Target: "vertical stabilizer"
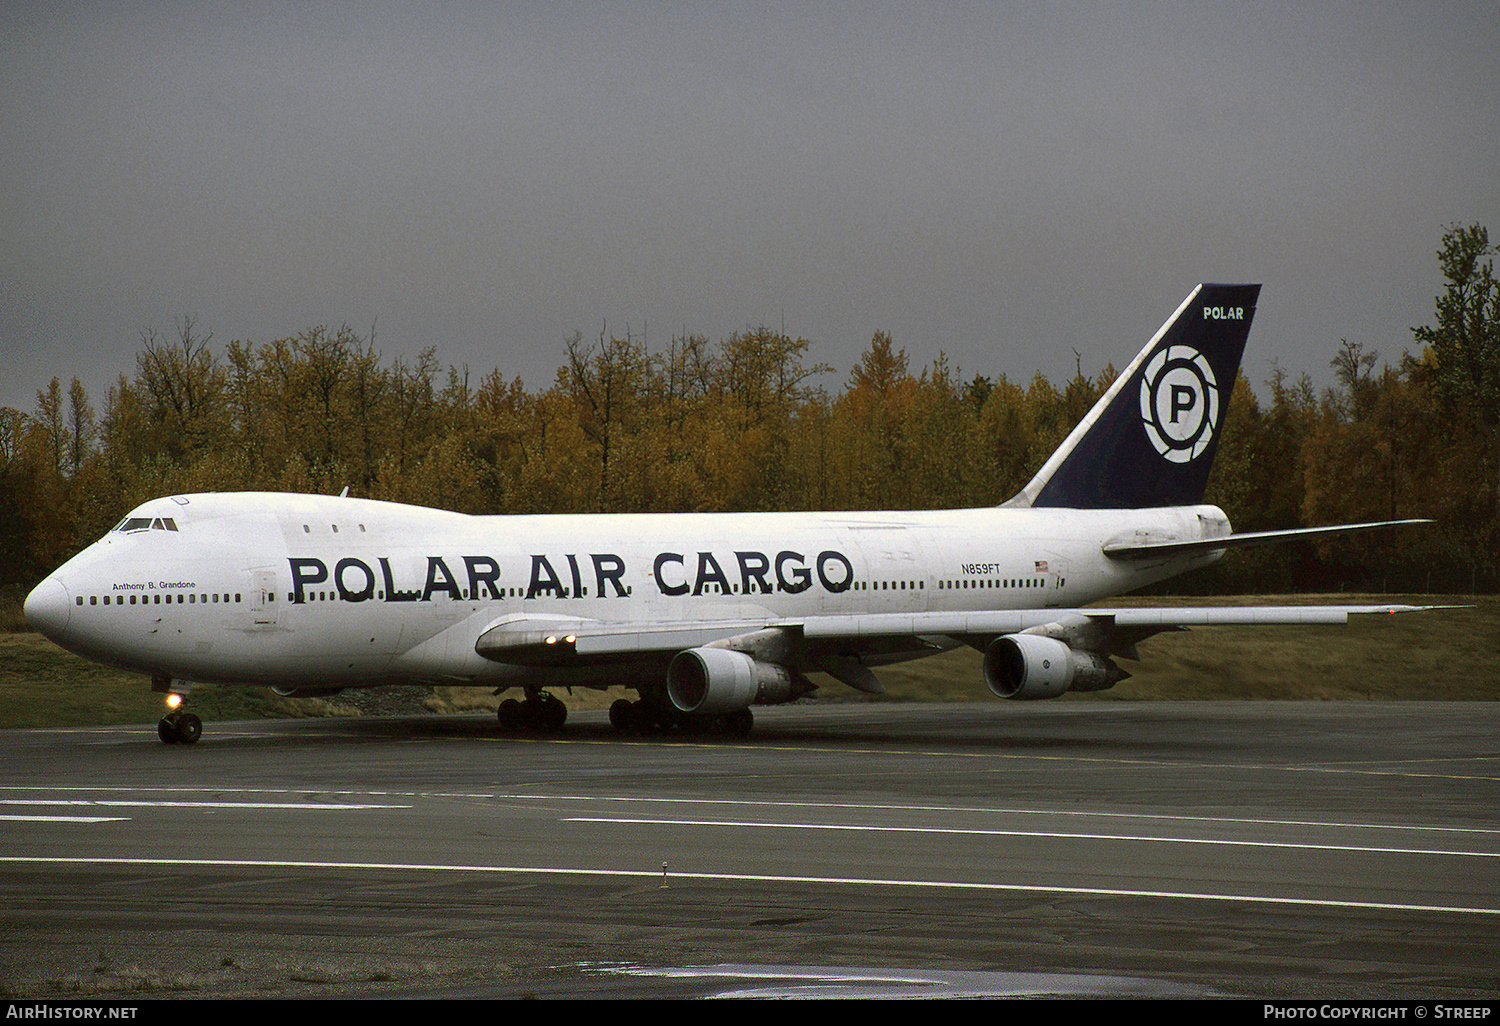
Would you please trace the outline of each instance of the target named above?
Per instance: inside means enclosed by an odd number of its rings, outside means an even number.
[[[1004,505],[1090,509],[1133,508],[1191,505],[1201,502],[1261,286],[1255,285],[1199,284],[1021,491]]]

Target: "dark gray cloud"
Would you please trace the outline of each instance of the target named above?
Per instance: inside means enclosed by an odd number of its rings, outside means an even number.
[[[809,338],[839,384],[878,328],[890,331],[919,367],[943,352],[966,373],[1068,376],[1078,349],[1085,371],[1124,361],[1200,279],[1265,282],[1246,369],[1258,384],[1272,364],[1322,380],[1341,337],[1360,341],[1394,360],[1429,316],[1440,283],[1433,254],[1446,223],[1482,221],[1500,234],[1500,33],[1492,4],[1215,4],[1165,2],[1141,4],[236,4],[7,4],[0,14],[0,347],[11,364],[0,402],[27,410],[51,376],[84,378],[98,407],[116,376],[133,372],[139,332],[191,314],[219,340],[269,341],[317,324],[375,325],[388,358],[436,345],[440,361],[547,384],[572,331],[646,334],[654,346],[684,329],[717,337],[763,322]]]

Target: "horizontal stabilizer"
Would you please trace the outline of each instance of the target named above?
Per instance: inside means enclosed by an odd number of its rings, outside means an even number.
[[[1215,538],[1196,539],[1183,541],[1131,542],[1105,543],[1103,553],[1108,557],[1125,560],[1134,559],[1165,558],[1174,556],[1304,540],[1360,531],[1432,523],[1423,518],[1379,522],[1233,534]]]

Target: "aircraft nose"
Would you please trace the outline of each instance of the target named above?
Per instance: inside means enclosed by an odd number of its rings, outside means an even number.
[[[49,577],[36,587],[26,598],[23,609],[26,619],[44,635],[54,640],[65,632],[71,615],[72,602],[65,586],[55,577]]]

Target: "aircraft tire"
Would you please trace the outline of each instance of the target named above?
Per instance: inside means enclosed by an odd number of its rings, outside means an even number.
[[[201,738],[203,730],[202,720],[193,713],[186,713],[179,718],[176,724],[177,741],[182,744],[194,744]]]
[[[174,744],[178,743],[178,738],[175,725],[170,716],[163,716],[158,723],[158,735],[160,740],[165,744]]]
[[[747,708],[726,714],[724,718],[724,728],[726,733],[732,736],[741,738],[749,736],[753,728],[754,716],[752,711]]]
[[[502,701],[497,709],[497,719],[501,729],[507,732],[514,732],[520,729],[522,722],[522,707],[520,702],[513,698],[509,698]]]
[[[562,731],[566,722],[568,711],[566,703],[549,693],[544,699],[538,700],[537,719],[540,727],[545,731],[556,733]]]
[[[670,723],[661,706],[654,702],[643,699],[632,703],[631,726],[634,732],[644,736],[654,736],[669,733]]]

